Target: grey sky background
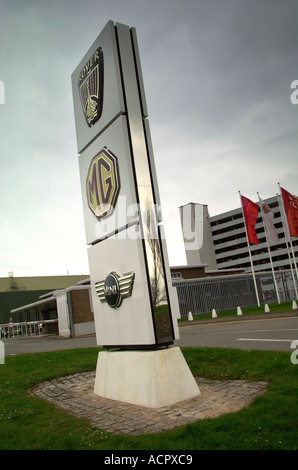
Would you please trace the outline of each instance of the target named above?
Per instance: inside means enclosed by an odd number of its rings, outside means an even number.
[[[186,264],[181,232],[178,207],[189,202],[207,203],[211,216],[240,206],[238,191],[256,202],[258,191],[263,199],[278,193],[278,184],[297,195],[297,119],[298,105],[291,104],[291,82],[298,79],[297,62],[297,32],[298,2],[294,0],[53,0],[0,0],[0,80],[5,84],[5,103],[0,106],[0,277],[13,270],[15,276],[76,274],[89,273],[81,197],[71,86],[71,74],[107,22],[112,20],[136,27],[140,52],[154,152],[164,217],[170,265]]]

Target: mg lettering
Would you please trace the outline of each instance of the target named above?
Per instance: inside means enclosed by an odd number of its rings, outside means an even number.
[[[117,293],[117,286],[115,285],[111,286],[106,286],[104,291],[105,295],[105,296],[110,295],[116,295]]]
[[[88,172],[86,188],[88,205],[91,210],[98,220],[99,220],[111,214],[115,207],[120,187],[117,158],[110,152],[104,148],[92,159]]]

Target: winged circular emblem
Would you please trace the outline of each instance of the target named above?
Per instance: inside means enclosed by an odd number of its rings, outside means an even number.
[[[135,272],[130,272],[120,275],[113,271],[109,273],[105,280],[95,283],[95,289],[98,296],[101,302],[107,302],[111,308],[118,308],[121,304],[123,299],[128,297],[132,295],[133,285],[135,276]]]

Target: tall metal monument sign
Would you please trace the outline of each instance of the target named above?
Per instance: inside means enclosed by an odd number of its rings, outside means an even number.
[[[148,121],[148,116],[135,28],[109,21],[72,74],[72,84],[85,228],[89,263],[91,288],[97,343],[108,350],[99,354],[95,384],[95,393],[110,398],[156,407],[168,402],[169,398],[161,398],[173,385],[167,376],[162,377],[157,369],[156,387],[162,387],[161,392],[153,393],[161,397],[153,400],[147,387],[152,389],[152,365],[162,362],[177,372],[177,361],[181,363],[183,374],[190,374],[179,348],[168,348],[179,336],[178,326],[179,308],[175,290],[172,286],[166,247],[161,227],[162,220],[159,195]],[[197,386],[192,386],[191,397],[199,393]],[[170,398],[170,402],[181,401],[181,392],[179,396]],[[119,387],[119,374],[121,374],[121,387]]]

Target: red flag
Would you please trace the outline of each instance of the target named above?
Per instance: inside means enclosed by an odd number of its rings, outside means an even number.
[[[289,230],[291,237],[298,237],[298,198],[282,188],[280,188],[281,190],[282,195],[286,214],[289,228]]]
[[[246,227],[249,243],[250,245],[255,244],[255,245],[259,244],[259,242],[255,229],[259,208],[258,204],[257,204],[253,202],[247,198],[241,195],[241,199],[243,210]]]

